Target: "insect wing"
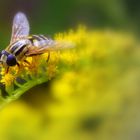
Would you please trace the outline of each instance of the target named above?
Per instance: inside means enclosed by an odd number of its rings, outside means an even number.
[[[12,34],[11,38],[11,42],[10,43],[14,42],[19,39],[25,37],[27,37],[29,34],[29,29],[30,31],[29,27],[29,23],[27,18],[25,14],[20,12],[18,12],[15,16],[13,20]]]
[[[57,51],[65,49],[73,48],[74,46],[75,45],[71,42],[61,42],[53,41],[52,44],[41,46],[40,47],[32,46],[28,49],[28,52],[24,55],[29,56],[36,55],[45,53],[49,51]]]

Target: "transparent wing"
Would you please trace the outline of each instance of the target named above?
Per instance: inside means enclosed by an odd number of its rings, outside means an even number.
[[[70,42],[59,42],[53,41],[52,44],[42,46],[38,47],[34,46],[29,47],[28,52],[24,55],[29,56],[36,55],[45,53],[49,51],[56,51],[66,49],[73,48],[75,46],[74,43]]]
[[[29,35],[29,23],[27,18],[25,14],[21,12],[18,12],[15,16],[13,20],[13,24],[12,31],[11,39],[10,43],[14,42],[19,39],[23,37],[25,37]]]

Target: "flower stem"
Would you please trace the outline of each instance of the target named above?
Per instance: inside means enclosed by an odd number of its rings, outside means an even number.
[[[35,79],[34,77],[32,80],[28,80],[27,82],[22,85],[20,85],[17,89],[12,91],[10,94],[10,96],[5,97],[7,98],[2,98],[1,96],[0,101],[0,108],[2,108],[4,106],[17,99],[24,93],[33,87],[39,84],[41,84],[48,81],[48,77],[42,77]]]

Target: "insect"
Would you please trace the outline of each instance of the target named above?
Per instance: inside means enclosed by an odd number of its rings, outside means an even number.
[[[28,20],[25,14],[21,12],[18,12],[14,17],[13,21],[12,30],[11,40],[10,43],[6,49],[1,51],[0,56],[0,62],[6,69],[6,73],[8,72],[9,68],[9,67],[17,65],[20,66],[19,62],[24,61],[26,62],[26,57],[30,57],[35,55],[39,55],[48,52],[48,54],[50,54],[49,52],[55,50],[59,50],[65,48],[69,48],[73,45],[66,45],[65,43],[62,45],[59,43],[49,38],[48,38],[44,35],[29,35],[30,28]],[[49,55],[48,56],[49,59]]]

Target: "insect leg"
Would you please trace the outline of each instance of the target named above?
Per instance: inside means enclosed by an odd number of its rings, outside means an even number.
[[[17,63],[17,66],[20,67],[20,65],[21,64]]]
[[[6,75],[9,71],[9,65],[6,69]]]
[[[25,63],[29,65],[31,64],[26,60],[24,60]]]
[[[18,63],[17,62],[18,70],[18,72],[20,68],[20,64]]]
[[[50,57],[50,51],[48,51],[48,57],[46,61],[47,63],[49,61]]]

